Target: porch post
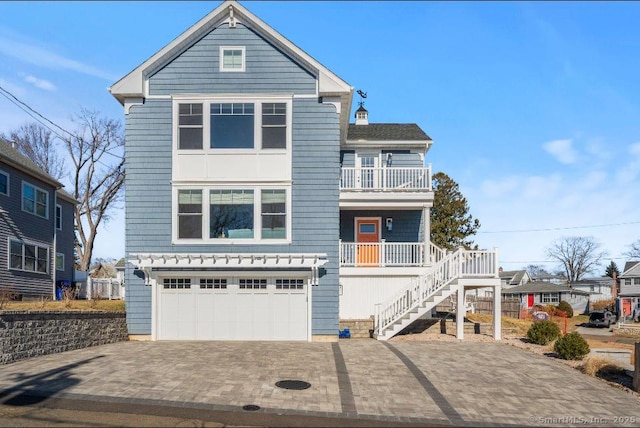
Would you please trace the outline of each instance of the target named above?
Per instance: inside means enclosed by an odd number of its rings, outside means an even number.
[[[493,315],[493,319],[494,339],[497,340],[501,340],[501,299],[502,301],[501,294],[501,285],[497,285],[494,289]]]
[[[425,206],[423,209],[423,254],[422,267],[428,263],[432,263],[430,256],[430,214],[429,208]]]
[[[464,328],[465,306],[465,290],[463,285],[459,285],[457,293],[456,323],[456,336],[458,340],[463,340],[464,336]]]

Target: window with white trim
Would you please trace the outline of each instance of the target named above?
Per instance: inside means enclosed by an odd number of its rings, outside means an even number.
[[[22,210],[44,218],[48,218],[48,205],[49,193],[44,190],[23,181],[22,188]]]
[[[196,150],[206,152],[213,152],[221,150],[285,150],[289,145],[289,112],[290,106],[288,102],[274,102],[267,99],[246,101],[241,99],[218,100],[180,99],[174,105],[177,124],[175,128],[177,151],[190,150]],[[275,99],[282,100],[282,96]]]
[[[14,239],[9,239],[9,251],[10,255],[9,260],[9,269],[48,274],[49,268],[49,249],[46,247],[26,242],[19,241]]]
[[[559,293],[542,293],[542,303],[559,303]]]
[[[198,239],[202,238],[202,190],[178,190],[178,239]]]
[[[56,270],[60,271],[64,271],[64,254],[62,253],[56,253],[56,257],[55,262]]]
[[[56,227],[58,230],[62,230],[62,206],[58,204],[57,203],[55,212],[56,216]]]
[[[631,285],[632,283],[632,279],[630,278],[625,278],[624,281],[624,285]]]
[[[191,289],[191,278],[165,278],[163,281],[163,289]]]
[[[220,46],[220,72],[245,72],[245,46]]]
[[[6,173],[2,171],[0,171],[0,194],[7,195],[8,197],[9,193],[9,174]]]
[[[241,189],[237,190],[219,189],[209,191],[210,230],[209,237],[216,239],[232,238],[233,239],[254,239],[254,191]]]
[[[636,285],[640,285],[640,278],[633,278],[633,284]]]
[[[203,105],[200,103],[184,103],[178,104],[178,149],[184,149],[197,150],[203,148]]]
[[[262,188],[257,186],[250,188],[199,188],[177,189],[177,204],[174,234],[177,240],[189,240],[189,244],[199,239],[202,243],[224,240],[243,242],[254,242],[258,241],[278,243],[287,240],[289,236],[290,220],[287,214],[289,202],[289,191],[284,188]]]

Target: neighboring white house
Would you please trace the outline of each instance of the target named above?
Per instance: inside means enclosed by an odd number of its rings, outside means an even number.
[[[591,302],[606,300],[610,300],[614,298],[614,294],[612,292],[614,281],[612,278],[606,277],[596,277],[592,278],[585,278],[577,282],[570,283],[569,286],[574,289],[584,291],[589,293],[589,298]]]

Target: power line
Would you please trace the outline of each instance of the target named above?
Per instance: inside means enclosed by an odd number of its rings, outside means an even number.
[[[9,91],[0,86],[0,94],[26,113],[62,140],[66,139],[48,125],[41,120],[44,120],[62,131],[72,137],[71,141],[77,136],[63,128],[44,116],[26,103],[22,101]],[[102,152],[114,157],[119,160],[123,160],[123,157],[114,154],[105,150]],[[99,161],[96,161],[104,166],[109,167],[109,166]],[[34,116],[35,113],[38,117]]]
[[[477,234],[483,233],[487,234],[508,233],[525,233],[529,232],[552,231],[568,230],[577,229],[595,228],[604,227],[608,227],[626,225],[640,224],[640,221],[635,221],[631,222],[624,222],[608,224],[592,225],[581,226],[561,227],[549,228],[527,229],[512,230],[492,231],[478,231]]]

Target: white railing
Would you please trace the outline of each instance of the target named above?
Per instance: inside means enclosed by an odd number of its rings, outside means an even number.
[[[340,190],[402,191],[432,191],[431,164],[426,167],[413,168],[377,167],[343,167],[341,171]]]
[[[485,277],[498,278],[497,251],[481,251],[465,250],[461,248],[454,252],[446,255],[433,266],[427,274],[421,276],[406,289],[399,292],[390,299],[377,306],[375,317],[375,330],[379,334],[445,286],[458,278],[470,278]]]
[[[408,243],[384,242],[376,243],[340,243],[340,265],[346,267],[354,266],[361,267],[381,267],[404,266],[423,266],[426,264],[425,257],[425,244],[417,242]]]

